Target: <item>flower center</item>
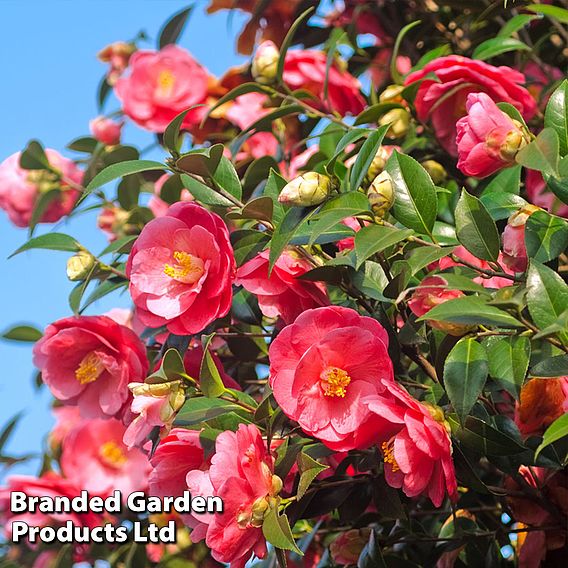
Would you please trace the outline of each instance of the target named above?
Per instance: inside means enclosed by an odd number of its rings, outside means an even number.
[[[188,284],[192,284],[199,280],[203,274],[204,270],[203,265],[203,261],[199,258],[185,252],[179,251],[175,251],[173,257],[176,262],[176,265],[164,264],[164,274],[180,282]]]
[[[394,437],[387,441],[382,443],[381,447],[383,454],[383,459],[386,464],[390,464],[393,472],[399,471],[400,469],[394,455]]]
[[[91,352],[84,357],[75,371],[75,379],[81,384],[87,384],[97,380],[104,370],[104,366],[99,356],[95,352]]]
[[[338,397],[345,398],[347,386],[351,383],[351,378],[347,372],[342,369],[335,367],[329,367],[323,371],[320,376],[320,384],[325,396]]]
[[[157,81],[158,93],[161,97],[168,97],[172,94],[176,79],[173,73],[169,69],[165,69],[159,72]]]
[[[118,468],[122,466],[127,461],[127,457],[122,449],[116,442],[111,440],[106,442],[100,447],[99,454],[101,459],[106,465],[114,468]]]

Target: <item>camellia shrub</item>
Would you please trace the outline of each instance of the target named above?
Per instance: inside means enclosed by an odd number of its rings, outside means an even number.
[[[97,55],[108,67],[99,92],[100,116],[90,122],[91,135],[72,140],[62,154],[35,140],[0,164],[0,206],[14,225],[30,229],[16,253],[39,248],[68,252],[67,277],[76,284],[69,298],[70,310],[41,332],[27,325],[7,330],[5,339],[35,341],[32,355],[42,383],[54,396],[55,423],[38,477],[10,476],[0,491],[3,567],[68,566],[80,561],[120,567],[264,567],[561,566],[567,560],[568,466],[568,89],[568,9],[565,0],[541,3],[457,0],[211,1],[208,11],[236,9],[249,15],[236,49],[251,59],[217,79],[177,41],[192,8],[174,15],[162,28],[157,43],[116,41]],[[10,493],[72,497],[84,490],[106,499],[118,488],[123,495],[219,497],[224,512],[153,511],[17,512],[10,507]],[[17,520],[39,527],[122,527],[126,541],[12,542]],[[58,230],[34,236],[35,227],[94,209],[110,244],[102,252],[88,250],[72,236]],[[159,149],[151,160],[121,136],[125,121],[149,132]],[[176,543],[132,542],[134,528],[144,534],[154,526],[175,526]],[[100,297],[129,293],[133,309],[90,315]],[[104,114],[111,90],[121,104],[121,112]],[[2,444],[15,424],[5,428]]]

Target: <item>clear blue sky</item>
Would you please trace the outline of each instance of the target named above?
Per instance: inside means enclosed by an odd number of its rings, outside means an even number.
[[[31,137],[68,155],[65,145],[75,137],[88,134],[88,121],[97,114],[95,99],[96,88],[105,68],[95,57],[98,50],[115,40],[130,40],[142,29],[151,38],[148,47],[154,48],[157,31],[166,18],[189,4],[178,0],[0,0],[0,67],[3,78],[0,94],[0,161],[14,152],[22,149]],[[14,228],[0,210],[0,331],[16,323],[32,323],[43,329],[50,322],[71,314],[66,299],[73,285],[65,277],[66,252],[30,251],[7,261],[7,256],[27,239],[26,230]],[[0,359],[2,366],[0,377],[0,426],[22,408],[25,414],[7,449],[15,456],[41,450],[44,434],[51,428],[52,420],[48,407],[50,396],[45,387],[39,394],[32,386],[31,348],[20,344],[0,342]],[[203,1],[199,1],[179,44],[186,48],[214,74],[219,75],[230,66],[244,60],[235,55],[235,37],[243,22],[243,16],[235,12],[229,21],[228,11],[206,16]],[[96,228],[94,215],[86,215],[67,223],[63,222],[54,227],[42,227],[39,232],[53,229],[71,234],[96,253],[105,246],[106,240]],[[116,306],[128,306],[128,297],[111,296],[91,307],[87,313],[97,314]],[[151,135],[130,126],[124,130],[127,142],[143,147],[152,141]],[[11,472],[35,473],[38,467],[36,463],[14,467]],[[107,109],[115,110],[118,105],[110,100]],[[152,157],[159,159],[163,155],[159,152]]]

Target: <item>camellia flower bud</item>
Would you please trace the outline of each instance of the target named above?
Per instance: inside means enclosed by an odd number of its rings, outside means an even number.
[[[525,225],[530,215],[541,208],[531,204],[527,204],[521,208],[509,217],[507,225],[504,230],[502,238],[503,244],[503,262],[507,267],[516,272],[524,272],[527,268],[528,264],[528,260],[525,242]]]
[[[128,66],[129,60],[131,56],[136,50],[135,44],[119,41],[106,46],[97,54],[97,58],[101,61],[109,64],[109,69],[107,75],[107,81],[109,85],[113,86]]]
[[[377,219],[383,219],[394,203],[394,190],[391,176],[388,172],[383,171],[374,179],[367,193],[368,198],[371,208]]]
[[[103,116],[98,116],[90,121],[89,124],[90,130],[94,138],[98,141],[106,145],[116,145],[120,143],[121,131],[123,124],[112,120]]]
[[[373,183],[372,182],[384,169],[388,160],[392,154],[395,149],[400,150],[399,146],[381,146],[377,152],[368,170],[366,178],[369,183]]]
[[[67,262],[67,269],[66,267],[67,276],[70,281],[80,281],[85,279],[89,274],[95,265],[96,261],[95,257],[89,252],[85,250],[82,250],[69,258]]]
[[[332,184],[331,179],[326,175],[315,172],[307,172],[290,181],[282,190],[279,196],[278,201],[285,204],[299,206],[311,206],[320,204],[329,196]]]
[[[394,84],[386,87],[380,95],[379,98],[380,102],[403,103],[404,99],[402,98],[401,94],[405,87],[401,85],[394,85]]]
[[[434,160],[427,160],[421,163],[421,164],[430,176],[434,184],[438,185],[447,179],[447,172],[443,166],[438,162]]]
[[[410,114],[406,109],[400,108],[396,108],[389,111],[380,118],[378,122],[379,126],[383,126],[390,123],[390,127],[386,136],[391,139],[404,137],[408,131],[410,123]]]
[[[262,84],[271,84],[275,80],[277,72],[277,68],[280,55],[278,48],[272,41],[265,41],[259,45],[252,62],[251,73],[255,80]]]

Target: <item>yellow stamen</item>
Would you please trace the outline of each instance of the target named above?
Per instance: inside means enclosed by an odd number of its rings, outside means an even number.
[[[127,458],[121,447],[114,441],[106,441],[100,448],[100,456],[103,462],[108,466],[118,468],[124,464],[127,460]]]
[[[104,366],[100,358],[95,352],[91,352],[83,358],[75,372],[75,379],[81,384],[87,384],[97,380],[104,370]]]
[[[176,80],[174,75],[169,69],[165,69],[159,72],[157,82],[158,92],[160,96],[165,97],[171,96]]]
[[[351,383],[351,378],[347,372],[337,367],[329,367],[323,371],[320,376],[320,382],[325,396],[335,396],[343,398],[346,394],[346,387]]]
[[[381,448],[382,449],[384,462],[390,464],[393,472],[399,471],[400,469],[394,455],[394,438],[389,439],[391,440],[382,443]]]
[[[200,279],[204,271],[203,266],[203,262],[201,259],[183,251],[175,251],[173,255],[177,265],[164,264],[164,274],[176,280],[184,283],[191,284]]]

